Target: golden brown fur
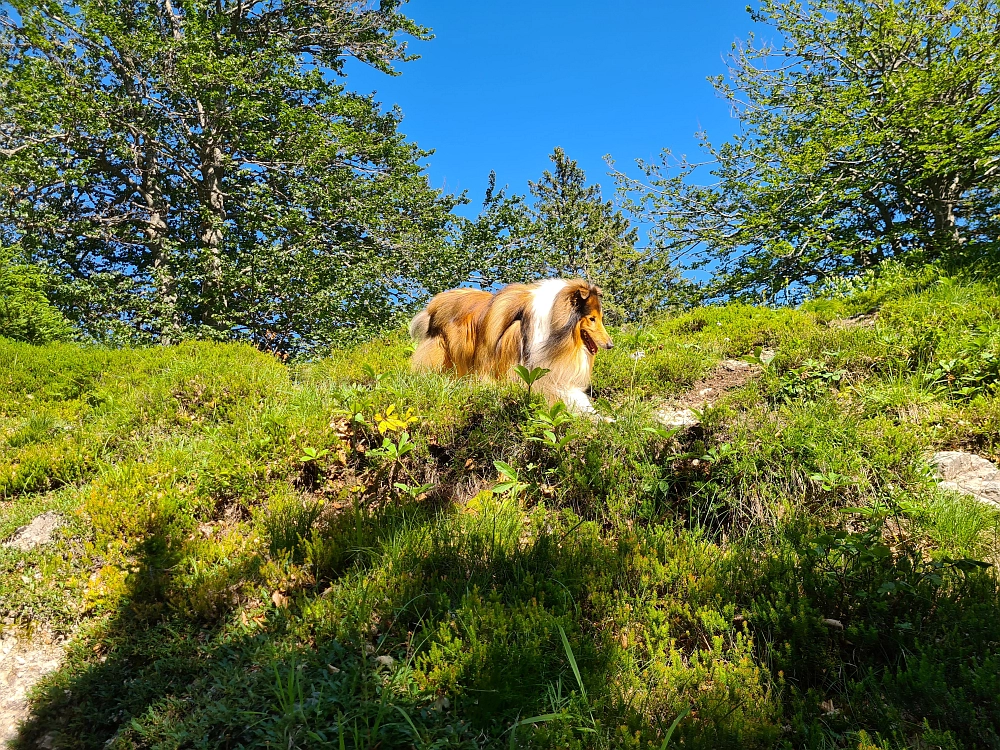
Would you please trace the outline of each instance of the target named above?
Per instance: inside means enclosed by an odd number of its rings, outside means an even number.
[[[511,377],[513,366],[543,367],[551,371],[538,383],[551,401],[563,400],[575,411],[593,411],[584,391],[590,382],[594,356],[599,348],[611,348],[613,344],[603,324],[600,289],[580,279],[550,280],[529,284],[512,284],[493,294],[482,290],[456,289],[439,294],[411,321],[410,332],[417,344],[411,363],[414,370],[453,371],[459,375],[473,374],[500,379]]]

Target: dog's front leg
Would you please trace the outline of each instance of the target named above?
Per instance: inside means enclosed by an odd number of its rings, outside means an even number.
[[[560,394],[563,401],[571,412],[587,416],[598,421],[613,422],[613,418],[603,416],[597,412],[586,393],[581,388],[573,388],[567,390]]]

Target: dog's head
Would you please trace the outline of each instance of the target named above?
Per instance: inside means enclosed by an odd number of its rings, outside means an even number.
[[[603,323],[603,314],[601,302],[602,289],[583,280],[576,280],[570,283],[570,291],[579,319],[576,325],[576,330],[581,341],[591,355],[595,355],[600,348],[607,349],[613,348],[613,342]]]

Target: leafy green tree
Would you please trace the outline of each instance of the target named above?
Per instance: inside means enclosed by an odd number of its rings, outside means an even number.
[[[94,0],[43,2],[8,0],[0,20],[0,222],[32,257],[61,276],[57,302],[91,337],[169,343],[184,337],[247,338],[262,347],[292,353],[337,340],[361,337],[398,322],[410,300],[452,283],[455,249],[446,242],[454,199],[430,188],[418,162],[425,154],[396,131],[401,115],[345,88],[345,60],[350,57],[392,74],[394,63],[408,59],[403,34],[425,39],[428,32],[398,12],[394,0],[376,6],[350,0],[276,0],[262,4],[233,0]]]
[[[631,196],[633,211],[653,224],[656,239],[691,268],[709,268],[715,275],[705,294],[772,298],[782,290],[791,298],[809,282],[875,267],[886,258],[969,260],[997,246],[1000,208],[1000,23],[1000,8],[994,0],[815,0],[806,4],[789,0],[763,0],[752,18],[776,29],[781,45],[750,40],[734,45],[728,79],[718,76],[713,83],[739,118],[741,134],[716,147],[701,133],[707,158],[700,164],[666,153],[658,164],[641,164],[646,176],[638,181],[618,173],[619,188]]]
[[[466,280],[484,288],[543,277],[547,270],[535,246],[534,237],[535,224],[530,207],[524,195],[508,194],[507,187],[496,189],[496,172],[491,172],[481,211],[474,220],[459,220],[460,229],[457,242],[464,259],[461,274]]]
[[[64,317],[49,301],[46,295],[52,285],[52,279],[47,277],[43,270],[36,265],[27,262],[15,248],[0,247],[0,336],[29,343],[40,344],[69,339],[73,333],[72,327]]]

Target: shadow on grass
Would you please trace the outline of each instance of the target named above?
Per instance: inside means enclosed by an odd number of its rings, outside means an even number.
[[[36,747],[46,736],[53,747],[228,746],[244,745],[394,747],[441,741],[447,746],[478,746],[485,733],[500,735],[520,715],[538,704],[548,684],[567,669],[555,623],[574,628],[573,582],[559,584],[562,616],[550,614],[543,599],[524,606],[536,615],[505,618],[508,608],[521,609],[517,591],[533,576],[543,577],[566,556],[547,536],[520,550],[515,536],[491,554],[480,535],[453,549],[446,538],[448,518],[411,501],[367,517],[359,511],[344,513],[303,545],[317,575],[314,584],[286,592],[288,601],[275,604],[261,591],[262,607],[220,607],[208,621],[164,604],[176,594],[171,577],[184,556],[185,540],[174,538],[166,527],[152,529],[135,551],[136,566],[117,612],[76,643],[61,671],[48,681],[14,747]],[[475,600],[488,610],[479,644],[470,630],[463,631],[475,660],[449,678],[440,675],[447,659],[420,667],[419,640],[429,641],[436,629],[449,627]],[[599,650],[581,647],[578,657],[594,685],[601,685]],[[256,578],[262,560],[247,558],[229,572],[235,578]],[[434,699],[450,695],[449,708]]]
[[[368,512],[356,506],[333,516],[284,558],[291,582],[278,596],[262,587],[223,602],[201,618],[179,603],[198,600],[174,578],[190,541],[163,525],[152,529],[135,551],[136,567],[116,613],[77,642],[66,663],[35,701],[36,715],[23,729],[15,748],[34,747],[48,735],[52,747],[507,747],[514,722],[541,713],[551,718],[518,730],[517,740],[541,747],[659,745],[675,715],[693,706],[674,736],[688,746],[709,748],[790,746],[858,746],[861,729],[881,734],[890,747],[903,747],[922,734],[945,744],[991,747],[998,743],[1000,678],[1000,601],[995,577],[978,569],[940,568],[882,553],[875,538],[825,536],[816,528],[794,530],[782,550],[724,552],[695,534],[668,526],[640,527],[610,539],[595,523],[557,525],[549,515],[531,530],[517,504],[500,498],[442,510],[409,500]],[[247,556],[229,570],[232,578],[262,581],[261,568],[276,561]],[[574,663],[586,688],[586,699],[577,688]],[[568,635],[572,658],[561,642],[560,629]]]

